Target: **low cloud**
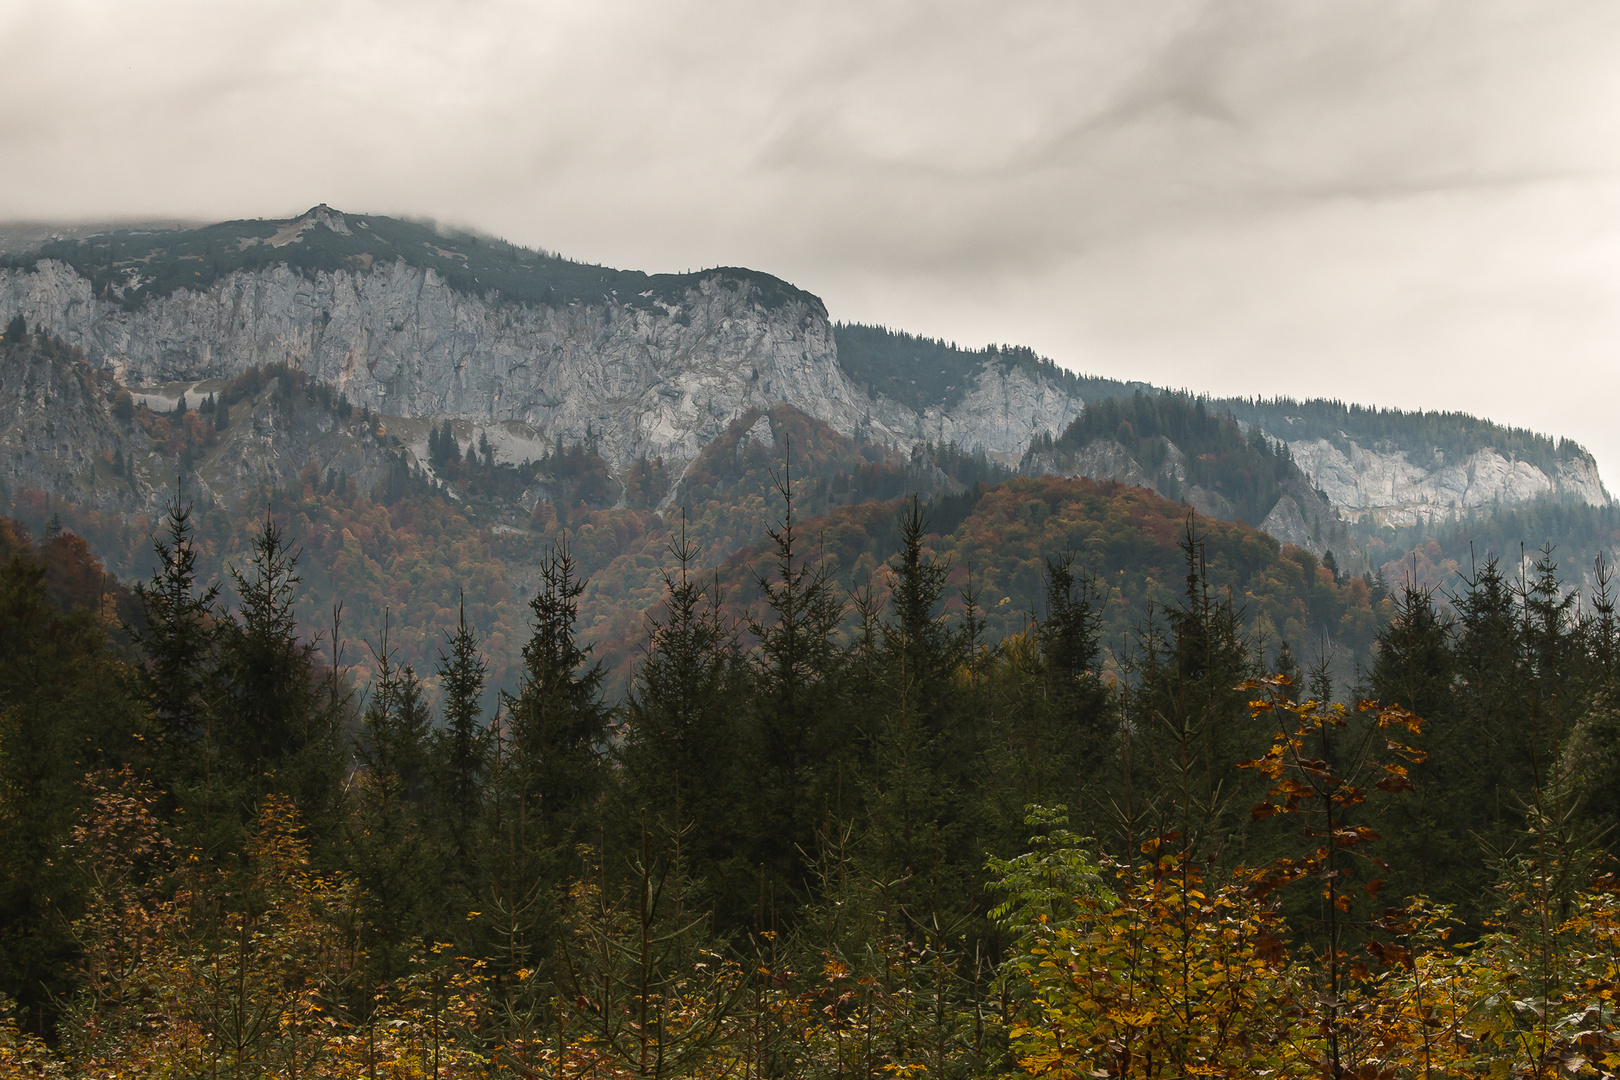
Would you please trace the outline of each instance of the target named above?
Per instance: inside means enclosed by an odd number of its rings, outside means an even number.
[[[291,214],[313,203],[434,217],[583,258],[656,270],[739,263],[775,272],[823,295],[834,313],[969,341],[1024,341],[1075,367],[1227,392],[1330,394],[1387,404],[1460,407],[1579,438],[1620,469],[1620,441],[1599,404],[1620,390],[1609,356],[1620,317],[1620,7],[1580,2],[1186,3],[921,4],[561,3],[78,4],[56,0],[0,11],[9,60],[0,73],[0,211],[10,218],[228,217]]]

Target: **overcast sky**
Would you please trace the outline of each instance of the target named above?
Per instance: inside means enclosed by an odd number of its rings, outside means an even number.
[[[286,216],[321,201],[348,211],[430,216],[588,260],[655,271],[728,264],[766,269],[824,297],[834,318],[874,322],[974,344],[1026,343],[1073,369],[1221,393],[1331,395],[1373,404],[1461,409],[1577,439],[1596,451],[1611,483],[1620,477],[1620,363],[1620,4],[1598,0],[1311,2],[799,3],[240,2],[0,2],[0,218]]]

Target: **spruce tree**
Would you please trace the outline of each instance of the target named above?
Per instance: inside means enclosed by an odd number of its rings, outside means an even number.
[[[1595,561],[1591,612],[1581,624],[1582,654],[1586,662],[1584,708],[1575,725],[1558,766],[1563,781],[1569,785],[1571,797],[1579,802],[1595,827],[1612,831],[1620,825],[1620,786],[1613,781],[1620,773],[1620,669],[1620,621],[1616,617],[1616,605],[1612,587],[1612,573],[1605,558],[1600,554]]]
[[[790,461],[775,485],[784,510],[776,525],[766,532],[772,546],[771,573],[756,575],[766,612],[763,618],[749,620],[749,630],[759,643],[753,666],[750,753],[757,780],[751,787],[750,826],[754,833],[754,858],[774,888],[799,889],[804,871],[802,853],[812,849],[814,828],[829,801],[836,798],[838,757],[849,744],[848,716],[837,705],[842,658],[835,637],[846,608],[823,562],[803,556],[794,510]]]
[[[511,761],[528,818],[536,830],[533,838],[545,846],[573,842],[585,824],[585,814],[602,790],[611,708],[602,700],[602,665],[590,661],[590,648],[577,641],[578,599],[585,589],[565,541],[553,547],[542,565],[542,586],[530,603],[532,632],[522,651],[524,665],[517,695],[502,695],[512,737]]]
[[[433,875],[434,861],[423,819],[429,779],[431,718],[421,682],[410,665],[397,665],[390,649],[386,617],[381,643],[372,647],[375,672],[355,749],[362,771],[359,780],[356,817],[350,843],[352,857],[367,899],[367,928],[371,939],[371,957],[377,976],[386,981],[402,973],[407,957],[428,925],[433,895],[440,883]]]
[[[305,784],[336,785],[336,763],[321,760],[332,747],[333,721],[321,708],[313,644],[299,640],[294,604],[301,578],[297,570],[299,553],[290,549],[278,524],[267,514],[244,569],[232,565],[229,571],[241,604],[235,617],[222,621],[224,710],[230,721],[220,736],[240,780],[255,790],[267,784],[313,800],[304,813],[326,808],[324,792],[297,790]],[[286,775],[293,760],[303,754],[311,775],[296,777]]]
[[[1492,555],[1463,580],[1464,592],[1450,598],[1458,614],[1456,629],[1457,674],[1455,721],[1444,735],[1437,731],[1426,744],[1447,777],[1443,783],[1447,801],[1469,807],[1467,829],[1495,845],[1504,845],[1519,831],[1521,798],[1535,789],[1535,750],[1528,696],[1530,684],[1523,629],[1513,588],[1502,573],[1498,560]]]
[[[1250,719],[1247,695],[1237,686],[1252,673],[1251,658],[1243,640],[1241,616],[1228,593],[1223,595],[1210,581],[1204,541],[1189,517],[1180,543],[1185,570],[1181,601],[1160,610],[1164,625],[1150,624],[1141,636],[1139,685],[1133,689],[1132,709],[1141,732],[1133,751],[1131,784],[1153,807],[1153,821],[1132,823],[1128,829],[1137,835],[1175,833],[1175,843],[1196,855],[1233,861],[1242,857],[1237,847],[1257,792],[1252,777],[1233,782],[1230,772],[1233,763],[1254,758],[1262,751],[1266,733]]]
[[[1291,701],[1299,701],[1305,689],[1303,673],[1288,641],[1282,640],[1274,667],[1274,674],[1287,678],[1289,682],[1282,694]]]
[[[724,926],[741,925],[753,905],[756,876],[745,851],[747,835],[737,812],[744,791],[753,788],[760,779],[743,777],[736,750],[743,733],[739,704],[747,687],[735,629],[722,615],[717,584],[706,586],[690,571],[696,550],[683,531],[669,548],[679,567],[675,575],[666,574],[662,618],[648,616],[646,651],[627,700],[625,736],[619,751],[630,823],[643,813],[663,833],[683,840],[671,847],[684,864],[674,869],[684,878],[703,882]]]
[[[1037,630],[1043,665],[1060,733],[1052,751],[1083,782],[1096,783],[1111,756],[1112,727],[1109,696],[1098,669],[1101,649],[1099,637],[1100,614],[1094,582],[1083,573],[1076,573],[1074,553],[1066,552],[1045,561],[1046,617]]]
[[[207,771],[206,754],[212,705],[206,693],[217,657],[211,612],[220,587],[216,583],[201,587],[197,580],[197,552],[191,507],[177,494],[169,506],[164,525],[165,534],[153,539],[158,566],[149,582],[137,583],[134,590],[143,618],[128,630],[144,660],[139,673],[150,700],[158,732],[161,783],[181,778],[194,779]]]
[[[1474,780],[1466,742],[1468,735],[1455,711],[1456,660],[1451,638],[1451,625],[1435,603],[1433,593],[1408,578],[1395,602],[1393,616],[1380,633],[1370,680],[1374,696],[1384,704],[1401,705],[1425,719],[1423,735],[1418,741],[1428,754],[1427,761],[1412,766],[1409,776],[1415,790],[1392,802],[1379,823],[1392,873],[1391,884],[1394,895],[1446,895],[1479,860],[1477,846],[1469,836],[1468,812],[1457,801],[1472,798],[1467,788]]]
[[[447,635],[447,649],[440,650],[438,671],[443,702],[441,710],[444,724],[435,737],[440,796],[458,852],[465,857],[470,830],[477,820],[482,799],[482,788],[489,765],[488,733],[481,725],[487,665],[481,652],[479,639],[467,622],[463,596],[456,631]]]
[[[955,674],[965,657],[965,638],[938,616],[949,568],[923,551],[928,522],[915,495],[902,508],[898,522],[902,550],[891,560],[890,616],[881,630],[880,680],[883,699],[870,811],[883,874],[902,882],[903,903],[937,913],[966,898],[983,852],[972,828],[970,808],[977,802],[979,717],[960,700]]]

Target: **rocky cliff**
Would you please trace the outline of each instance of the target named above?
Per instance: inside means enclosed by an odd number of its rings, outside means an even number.
[[[1023,371],[986,370],[972,391],[950,409],[913,410],[856,388],[839,365],[832,328],[819,300],[789,287],[773,288],[759,276],[714,272],[661,282],[658,292],[535,303],[507,300],[498,290],[470,291],[431,265],[348,255],[337,269],[297,265],[297,259],[211,275],[204,288],[151,289],[137,266],[96,286],[97,272],[49,257],[0,269],[0,314],[23,318],[83,350],[89,361],[133,385],[227,377],[266,363],[288,362],[360,404],[397,417],[454,417],[504,432],[512,422],[528,428],[536,443],[592,441],[616,468],[643,456],[688,462],[732,420],[751,409],[789,403],[848,435],[858,431],[898,447],[923,438],[1016,455],[1038,431],[1059,431],[1081,407],[1079,401]],[[265,238],[244,236],[236,244],[277,244],[292,253],[328,233],[353,239],[366,225],[319,207]]]
[[[1548,498],[1578,502],[1590,506],[1607,506],[1610,502],[1593,457],[1583,450],[1563,455],[1548,469],[1488,447],[1451,457],[1439,447],[1417,452],[1388,445],[1371,449],[1349,438],[1292,440],[1287,444],[1296,462],[1349,521],[1394,526],[1430,525],[1452,520],[1471,510],[1496,505],[1510,505]]]
[[[230,423],[219,431],[194,408],[182,417],[166,413],[176,402],[159,394],[132,396],[126,405],[149,404],[164,411],[117,409],[120,388],[106,370],[89,366],[82,353],[49,337],[32,335],[20,342],[0,342],[0,491],[11,493],[31,489],[103,514],[161,514],[184,475],[189,497],[224,508],[236,508],[242,496],[287,487],[311,467],[322,480],[350,479],[369,492],[405,466],[399,451],[400,435],[348,408],[336,408],[306,380],[269,379],[240,390]],[[218,380],[190,387],[194,407],[225,384]]]
[[[16,315],[81,350],[90,367],[170,405],[181,389],[282,362],[383,417],[418,463],[426,461],[428,423],[454,420],[458,438],[493,444],[503,461],[537,460],[556,443],[591,445],[620,477],[641,458],[662,458],[675,477],[737,417],[787,404],[857,439],[907,453],[919,441],[985,451],[1007,466],[1143,484],[1217,517],[1242,517],[1284,539],[1315,548],[1338,541],[1333,511],[1352,523],[1407,525],[1442,521],[1470,509],[1548,497],[1609,505],[1593,460],[1577,447],[1455,414],[1410,414],[1316,401],[1208,401],[1207,410],[1284,441],[1307,482],[1266,481],[1264,496],[1189,477],[1180,434],[1160,448],[1120,445],[1111,426],[1054,455],[1030,448],[1063,432],[1092,405],[1159,396],[1150,386],[1076,377],[1025,349],[1002,346],[973,350],[876,328],[831,324],[820,299],[768,275],[737,268],[659,276],[590,266],[485,238],[439,232],[422,224],[342,214],[321,205],[296,219],[60,236],[27,253],[0,256],[0,321]]]

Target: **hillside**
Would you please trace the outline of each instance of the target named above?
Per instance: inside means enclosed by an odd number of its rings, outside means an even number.
[[[1381,528],[1439,524],[1488,507],[1548,499],[1592,506],[1611,504],[1591,454],[1574,441],[1502,425],[1458,412],[1410,412],[1317,399],[1302,402],[1277,397],[1273,399],[1212,399],[1211,404],[1287,443],[1294,458],[1362,536],[1371,536]]]
[[[834,326],[840,364],[854,382],[920,412],[932,408],[949,411],[973,388],[982,369],[993,364],[1004,370],[1019,369],[1029,377],[1049,381],[1067,395],[1087,402],[1154,389],[1144,383],[1120,381],[1076,374],[1022,346],[988,346],[978,349],[964,349],[953,343],[874,326],[840,323]]]
[[[1240,522],[1359,573],[1393,565],[1465,521],[1470,535],[1533,527],[1589,562],[1593,544],[1567,514],[1530,522],[1499,514],[1523,505],[1609,506],[1593,461],[1579,446],[1460,414],[1410,413],[1317,401],[1211,399],[1070,373],[1023,347],[969,348],[877,327],[832,322],[820,299],[768,275],[730,268],[666,276],[592,266],[485,237],[317,206],[296,219],[66,234],[0,260],[0,311],[16,332],[0,376],[0,478],[12,504],[45,524],[54,507],[66,506],[122,574],[146,572],[146,536],[177,490],[199,503],[217,570],[239,555],[264,506],[307,516],[308,578],[331,596],[352,596],[348,617],[357,636],[375,636],[386,612],[412,657],[431,657],[434,621],[455,605],[458,578],[478,566],[487,626],[514,641],[545,543],[566,534],[593,578],[591,626],[621,674],[681,511],[706,563],[722,564],[756,545],[774,518],[771,478],[792,445],[800,513],[817,517],[918,492],[927,500],[1023,476],[1088,477],[1144,487],[1213,519]],[[379,583],[401,574],[414,586],[396,597]],[[386,539],[345,549],[344,532]]]
[[[442,234],[424,225],[375,216],[347,215],[321,206],[289,221],[240,221],[184,230],[126,230],[62,238],[0,260],[0,319],[21,315],[29,329],[52,333],[131,387],[175,389],[276,363],[297,367],[360,407],[398,417],[466,422],[529,447],[592,441],[617,476],[642,456],[663,458],[677,471],[743,412],[789,403],[850,436],[858,433],[905,452],[917,441],[950,442],[1016,457],[1036,432],[1061,430],[1081,406],[1042,370],[990,371],[952,410],[917,410],[853,382],[839,364],[833,328],[819,299],[763,273],[722,268],[681,275],[654,275],[589,266],[485,238]]]
[[[537,458],[558,443],[592,445],[619,484],[640,459],[662,459],[673,478],[743,413],[789,404],[842,434],[904,454],[920,443],[983,451],[1007,465],[1039,466],[1028,454],[1033,439],[1058,438],[1089,404],[1159,393],[1147,384],[1076,375],[1020,346],[972,348],[878,327],[832,322],[819,298],[769,275],[737,268],[657,275],[590,265],[486,237],[378,215],[354,215],[319,205],[297,218],[166,228],[63,229],[41,239],[38,225],[11,230],[35,246],[0,256],[0,319],[17,315],[82,350],[90,365],[165,403],[267,364],[288,364],[362,408],[419,424],[415,450],[426,457],[425,431],[451,419],[464,439],[491,441],[508,462]],[[1292,459],[1350,525],[1357,546],[1385,526],[1429,525],[1484,507],[1550,497],[1604,506],[1608,501],[1592,459],[1578,446],[1460,414],[1399,412],[1324,401],[1210,399],[1205,406],[1287,443]],[[1329,523],[1300,495],[1296,509],[1267,526],[1291,542],[1314,543]],[[1092,475],[1121,476],[1101,461]]]

